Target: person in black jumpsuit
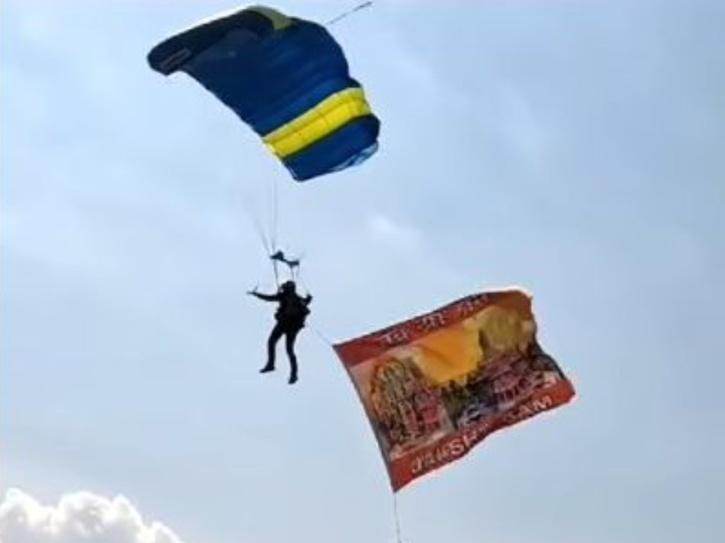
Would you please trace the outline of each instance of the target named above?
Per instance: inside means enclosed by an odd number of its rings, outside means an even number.
[[[255,290],[248,293],[265,301],[275,302],[279,303],[275,316],[277,322],[271,332],[267,342],[268,362],[259,372],[263,373],[275,371],[276,345],[284,334],[286,350],[290,363],[290,372],[289,383],[294,384],[298,379],[297,359],[294,350],[294,343],[299,332],[304,326],[306,317],[310,312],[308,306],[312,300],[312,296],[300,297],[296,291],[296,284],[292,281],[286,281],[280,288],[277,294],[270,295],[259,293]]]

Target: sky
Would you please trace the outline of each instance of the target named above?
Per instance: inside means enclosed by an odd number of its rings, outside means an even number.
[[[1,543],[268,543],[286,541],[394,542],[393,504],[384,466],[356,394],[328,342],[349,339],[478,291],[519,284],[532,293],[541,342],[572,379],[578,394],[575,403],[490,437],[462,460],[398,493],[402,538],[407,542],[706,543],[722,541],[721,505],[725,499],[725,410],[722,405],[725,284],[725,5],[719,0],[596,0],[384,1],[332,27],[382,123],[380,152],[361,167],[297,185],[248,128],[188,76],[162,77],[146,65],[147,50],[170,33],[234,4],[226,1],[4,0],[0,5],[0,526]],[[278,241],[293,254],[304,254],[304,281],[315,297],[310,324],[299,343],[301,382],[289,388],[284,373],[260,377],[272,309],[244,295],[251,287],[270,288],[273,280],[255,224],[271,224],[273,189],[279,196]],[[355,2],[279,0],[279,9],[306,18],[327,21]]]

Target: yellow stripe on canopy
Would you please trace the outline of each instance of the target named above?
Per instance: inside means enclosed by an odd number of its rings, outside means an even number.
[[[263,6],[254,6],[246,9],[253,11],[264,16],[272,22],[274,30],[280,30],[290,26],[292,22],[291,19],[282,13],[274,9]]]
[[[265,136],[263,140],[276,156],[282,158],[287,157],[318,141],[354,119],[370,114],[371,110],[369,105],[361,88],[357,87],[343,90],[330,96],[308,111]]]

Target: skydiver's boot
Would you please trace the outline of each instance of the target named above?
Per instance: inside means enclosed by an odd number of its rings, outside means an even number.
[[[274,371],[275,369],[274,365],[266,364],[261,370],[260,368],[260,373],[265,373]]]
[[[291,354],[290,359],[290,374],[288,382],[291,385],[298,381],[298,369],[296,356],[293,354]]]

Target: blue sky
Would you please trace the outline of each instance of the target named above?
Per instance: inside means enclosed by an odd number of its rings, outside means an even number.
[[[235,4],[223,2],[5,0],[0,8],[0,244],[0,487],[19,489],[48,505],[77,490],[111,498],[122,493],[143,515],[166,523],[185,543],[268,543],[287,540],[364,542],[393,540],[391,500],[383,463],[353,389],[329,346],[310,327],[300,341],[301,383],[290,390],[282,375],[258,376],[272,309],[243,295],[253,285],[269,286],[272,278],[250,216],[267,219],[272,184],[280,187],[279,239],[293,251],[305,252],[305,281],[315,296],[312,326],[331,340],[347,339],[478,290],[518,284],[533,292],[541,342],[571,376],[580,395],[574,404],[492,437],[459,463],[399,493],[403,537],[410,542],[716,542],[723,537],[718,513],[725,496],[725,417],[721,397],[725,277],[725,6],[717,0],[619,1],[386,1],[333,27],[383,124],[380,153],[362,167],[297,186],[248,129],[189,77],[161,78],[144,61],[149,48],[173,31]],[[277,7],[300,16],[326,21],[351,3],[279,1]],[[13,543],[59,543],[39,536]],[[96,543],[126,543],[112,537]]]

